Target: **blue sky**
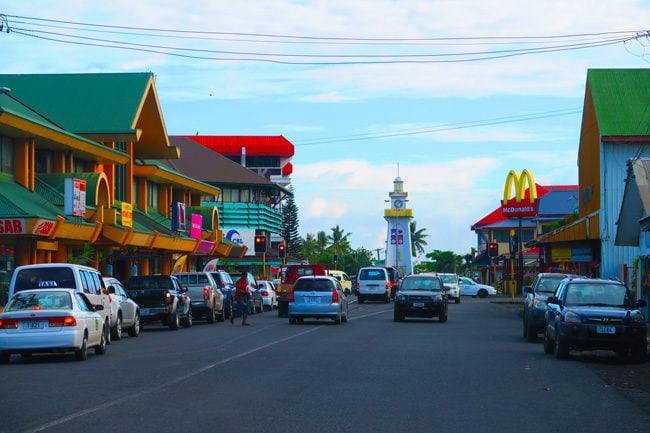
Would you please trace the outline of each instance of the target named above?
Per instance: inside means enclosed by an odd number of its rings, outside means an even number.
[[[0,1],[0,14],[5,14],[12,32],[0,34],[3,73],[153,72],[168,134],[239,135],[283,135],[296,145],[293,181],[300,214],[300,234],[313,233],[339,225],[350,234],[353,247],[384,248],[386,229],[383,212],[398,166],[418,225],[429,234],[427,252],[436,249],[465,254],[477,243],[470,226],[499,205],[507,171],[528,168],[540,184],[577,184],[577,157],[586,74],[589,68],[648,68],[650,42],[646,37],[603,46],[476,61],[437,63],[324,64],[283,64],[246,60],[209,60],[122,49],[86,46],[32,37],[36,35],[62,40],[64,33],[140,44],[247,53],[236,58],[267,58],[266,54],[353,56],[345,58],[272,57],[276,59],[308,62],[366,60],[358,55],[434,54],[445,60],[452,53],[536,48],[613,37],[596,33],[642,31],[650,21],[650,2],[627,0],[612,2],[575,1],[486,0],[446,1],[354,0],[291,1],[273,0],[238,2],[216,0],[174,1],[135,1],[36,0],[28,2]],[[203,39],[178,38],[197,34],[175,33],[165,38],[132,34],[78,31],[77,25],[19,18],[24,17],[139,28],[230,33],[203,35]],[[224,53],[182,51],[187,54],[226,58]],[[292,40],[258,36],[262,34],[299,36]],[[439,41],[431,38],[473,38]],[[307,38],[347,38],[311,41]]]

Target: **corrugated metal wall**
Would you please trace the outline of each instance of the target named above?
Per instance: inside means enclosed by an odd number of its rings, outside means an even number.
[[[625,181],[627,174],[627,161],[637,156],[650,156],[650,147],[643,143],[624,143],[620,142],[610,143],[602,141],[601,146],[601,158],[600,162],[601,170],[600,201],[601,205],[600,220],[601,254],[601,278],[620,277],[620,265],[625,264],[630,266],[639,255],[639,247],[623,247],[614,245],[617,227],[616,223],[620,212],[625,186]]]

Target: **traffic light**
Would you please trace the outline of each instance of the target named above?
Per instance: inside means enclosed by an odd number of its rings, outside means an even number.
[[[279,258],[284,258],[286,255],[286,246],[284,243],[280,243],[278,246],[278,254]]]
[[[488,246],[488,253],[489,257],[496,257],[499,255],[498,252],[498,243],[494,242],[490,242]]]
[[[257,235],[255,236],[255,240],[254,251],[257,253],[266,253],[267,249],[267,240],[266,236],[262,235]]]
[[[465,261],[467,266],[470,266],[472,264],[473,258],[472,254],[469,254],[465,255]]]

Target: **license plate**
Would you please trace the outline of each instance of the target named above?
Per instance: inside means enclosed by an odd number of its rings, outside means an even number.
[[[307,303],[320,303],[320,297],[307,297]]]
[[[150,311],[150,309],[148,309],[144,308],[146,309],[141,309],[140,312],[142,316],[147,316],[151,314]]]
[[[34,329],[44,329],[45,325],[45,322],[41,321],[26,321],[21,323],[23,323],[23,324],[22,328],[25,329],[29,330]]]
[[[597,326],[597,330],[596,328],[597,333],[602,334],[616,334],[616,328],[611,326]]]
[[[413,302],[413,307],[418,308],[424,308],[424,303],[420,302],[415,302],[414,304]]]

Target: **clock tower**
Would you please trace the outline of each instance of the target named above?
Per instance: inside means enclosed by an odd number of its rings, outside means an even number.
[[[406,275],[413,273],[411,241],[410,232],[410,223],[413,216],[411,209],[407,208],[407,201],[408,193],[404,191],[402,179],[399,176],[394,179],[394,189],[389,194],[390,209],[385,209],[384,213],[384,217],[387,222],[386,255],[385,265],[398,267]]]

